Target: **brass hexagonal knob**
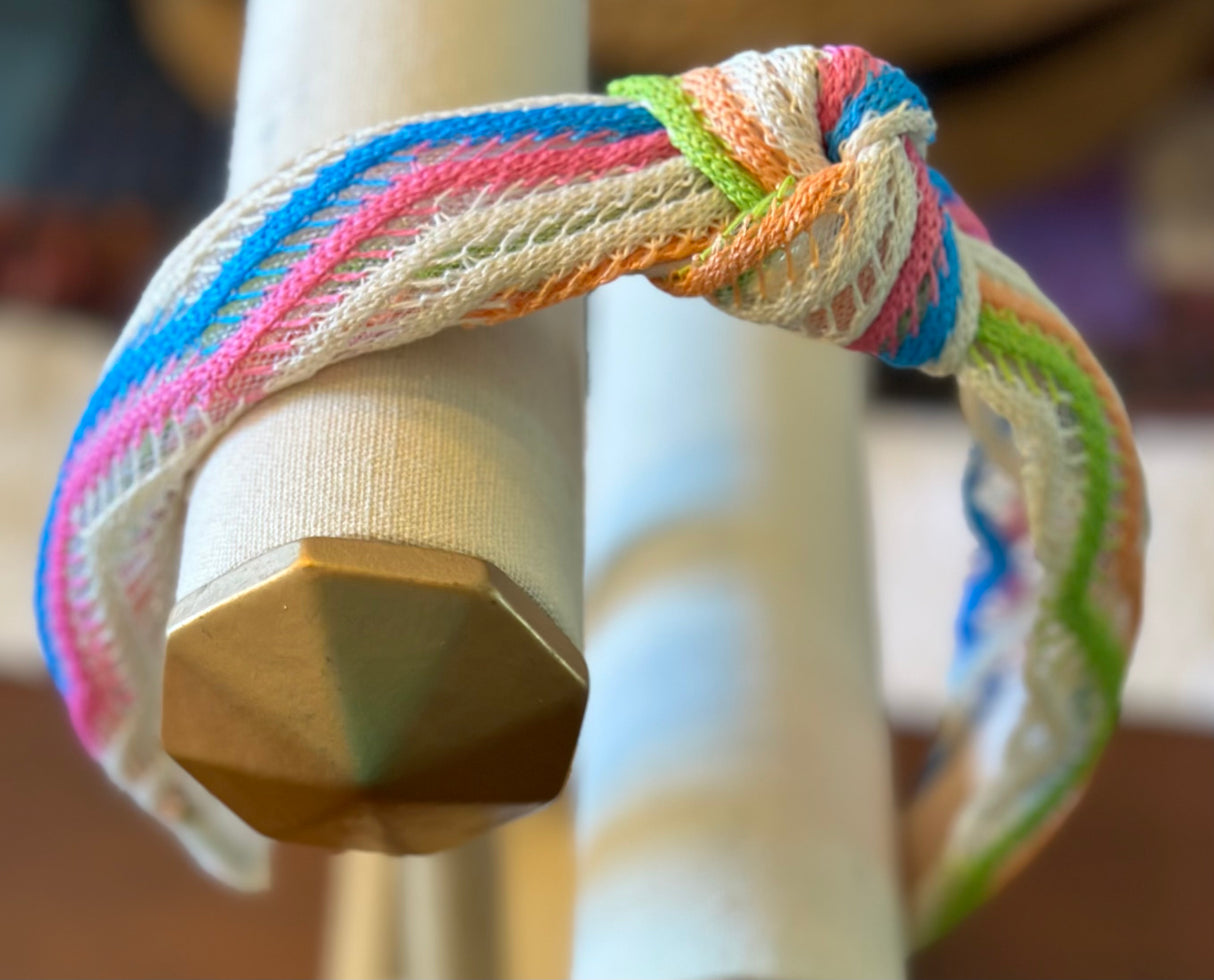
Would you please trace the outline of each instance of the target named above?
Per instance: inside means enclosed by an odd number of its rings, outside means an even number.
[[[252,827],[273,838],[334,848],[422,854],[449,847],[554,798],[567,778],[588,694],[587,666],[578,650],[540,607],[492,565],[476,558],[423,548],[357,540],[310,538],[264,553],[178,602],[170,623],[164,679],[162,737],[167,752]]]

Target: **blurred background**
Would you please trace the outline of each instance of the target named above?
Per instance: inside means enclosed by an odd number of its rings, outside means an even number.
[[[983,216],[995,239],[1080,326],[1126,396],[1140,436],[1154,511],[1146,622],[1127,690],[1126,720],[1080,809],[1035,864],[984,910],[912,964],[915,977],[1214,977],[1214,296],[1214,1],[1192,0],[597,0],[592,5],[592,66],[598,81],[633,72],[674,72],[743,50],[793,43],[856,43],[905,68],[928,93],[940,125],[932,160]],[[322,853],[282,847],[273,891],[255,898],[233,896],[196,874],[168,839],[113,789],[77,746],[38,657],[30,603],[36,540],[62,450],[117,331],[161,257],[222,198],[243,11],[239,0],[0,0],[0,976],[315,976],[322,969],[327,871]],[[971,548],[956,505],[967,440],[947,383],[883,371],[874,374],[868,443],[885,685],[900,792],[909,790],[943,697],[954,604]],[[560,807],[517,844],[542,851],[548,895],[500,877],[521,926],[555,963],[562,954],[560,921],[528,926],[528,908],[556,909],[570,876]]]

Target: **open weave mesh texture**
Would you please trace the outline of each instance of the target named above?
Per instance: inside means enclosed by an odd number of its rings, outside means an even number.
[[[867,352],[895,365],[957,377],[979,443],[967,482],[966,510],[981,548],[963,598],[953,695],[933,760],[906,818],[911,917],[920,940],[939,934],[983,899],[1032,852],[1081,788],[1115,722],[1120,684],[1138,625],[1145,512],[1140,470],[1122,403],[1075,331],[1017,267],[988,243],[982,226],[925,158],[935,125],[924,97],[901,72],[856,48],[790,48],[668,78],[626,78],[606,96],[541,99],[406,120],[351,136],[307,155],[209,217],[163,264],[119,341],[68,452],[46,526],[37,595],[45,651],[81,738],[120,783],[179,833],[207,868],[231,881],[250,885],[265,876],[265,845],[164,755],[157,742],[159,686],[188,476],[219,435],[253,405],[341,360],[419,340],[452,326],[485,327],[542,308],[634,271],[676,295],[702,295],[732,314]]]

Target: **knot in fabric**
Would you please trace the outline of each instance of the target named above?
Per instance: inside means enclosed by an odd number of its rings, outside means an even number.
[[[856,48],[790,48],[668,78],[633,78],[611,87],[615,96],[553,96],[389,121],[310,151],[212,213],[166,260],[128,322],[74,433],[51,500],[39,558],[36,604],[43,649],[82,740],[132,796],[169,824],[205,866],[232,882],[259,882],[267,872],[265,842],[165,754],[159,737],[166,624],[174,602],[190,474],[225,432],[260,402],[344,360],[424,340],[446,329],[503,323],[639,272],[675,294],[704,296],[736,316],[779,325],[936,374],[955,374],[965,402],[1004,421],[969,412],[978,442],[966,480],[966,514],[981,547],[964,595],[945,731],[907,815],[908,911],[919,942],[940,934],[991,893],[1035,850],[1077,796],[1116,722],[1120,685],[1141,617],[1146,507],[1142,474],[1124,405],[1080,336],[1016,264],[986,241],[980,224],[923,160],[935,126],[923,95],[901,72]],[[510,575],[515,556],[505,549],[475,552]]]
[[[981,227],[945,181],[925,165],[926,149],[936,125],[924,94],[903,72],[857,47],[787,48],[764,54],[745,52],[716,67],[696,69],[678,77],[638,76],[613,83],[608,92],[640,102],[666,127],[672,144],[732,202],[738,212],[690,262],[653,279],[675,295],[702,296],[739,318],[778,325],[877,356],[893,365],[950,374],[967,343],[948,343],[961,317],[966,280],[975,277],[957,250],[957,228],[985,238]]]

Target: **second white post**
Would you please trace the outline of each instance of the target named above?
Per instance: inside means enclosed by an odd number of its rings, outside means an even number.
[[[602,289],[591,301],[591,396],[588,432],[588,657],[594,682],[577,768],[578,895],[573,974],[580,980],[725,977],[788,978],[898,977],[904,969],[888,749],[878,685],[866,494],[859,439],[864,377],[862,359],[777,330],[734,321],[700,301],[675,301],[639,280]]]

